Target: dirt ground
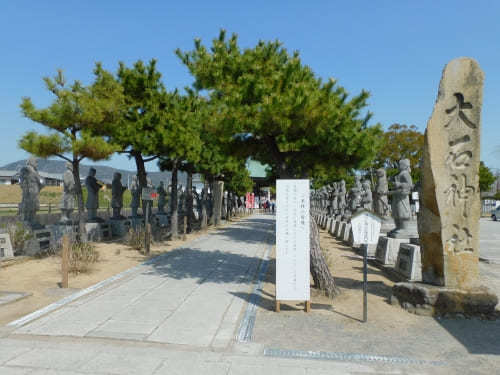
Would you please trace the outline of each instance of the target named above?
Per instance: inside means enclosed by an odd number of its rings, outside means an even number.
[[[320,242],[329,266],[341,293],[333,299],[327,297],[311,286],[311,305],[313,313],[332,316],[332,311],[336,319],[341,319],[344,323],[357,325],[363,318],[363,257],[353,252],[352,248],[335,239],[325,231],[320,230]],[[411,323],[415,323],[420,317],[410,314],[398,307],[393,306],[388,303],[391,293],[392,287],[397,280],[392,280],[389,275],[384,274],[380,269],[368,264],[368,294],[369,318],[371,322],[387,322],[387,316],[390,315],[392,320],[391,327],[399,326],[403,327]],[[273,250],[271,262],[263,289],[265,296],[271,297],[265,304],[266,310],[274,310],[275,284],[275,254]],[[287,302],[281,304],[281,312],[304,310],[304,303],[293,303]]]
[[[149,258],[171,250],[182,245],[185,241],[178,240],[152,244],[151,254],[146,256],[120,242],[96,243],[96,248],[99,253],[99,261],[93,265],[89,273],[69,274],[69,289],[62,289],[57,286],[61,279],[61,257],[56,255],[38,259],[33,258],[4,267],[0,266],[0,291],[33,293],[28,297],[8,304],[0,305],[0,326],[39,309],[81,289],[86,288],[141,263]],[[187,235],[186,241],[192,240],[206,233],[198,231]],[[223,226],[215,228],[210,228],[208,232],[222,228]]]

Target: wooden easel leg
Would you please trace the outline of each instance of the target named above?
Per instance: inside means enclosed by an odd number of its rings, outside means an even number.
[[[305,302],[305,312],[308,313],[311,311],[311,305],[310,300],[306,301]]]
[[[280,301],[276,300],[275,303],[275,312],[280,312]]]

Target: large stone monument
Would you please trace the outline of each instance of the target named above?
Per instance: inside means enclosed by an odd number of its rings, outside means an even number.
[[[85,184],[87,189],[87,197],[86,206],[88,213],[88,217],[87,222],[92,223],[101,222],[102,220],[97,215],[97,211],[99,207],[99,191],[102,185],[97,182],[96,175],[96,168],[90,168],[89,173],[85,180]]]
[[[60,206],[61,211],[61,215],[60,224],[72,224],[71,215],[75,207],[75,183],[73,173],[73,165],[69,161],[66,165],[66,170],[63,175],[63,193]]]
[[[483,73],[475,60],[468,58],[460,58],[451,61],[444,69],[433,113],[428,123],[425,138],[420,201],[419,228],[422,257],[422,276],[424,284],[396,284],[393,289],[393,298],[403,305],[428,305],[436,316],[447,313],[461,313],[466,315],[487,314],[493,313],[498,300],[496,296],[480,285],[478,264],[479,250],[479,220],[481,211],[478,179],[480,156],[480,139],[481,125],[480,118],[482,102]]]
[[[36,212],[40,209],[39,198],[40,191],[43,187],[39,174],[37,170],[37,159],[31,156],[27,161],[26,166],[20,170],[20,184],[22,192],[22,200],[19,207],[20,214],[20,218],[24,225],[30,229],[41,229],[42,225],[38,223],[36,216]]]

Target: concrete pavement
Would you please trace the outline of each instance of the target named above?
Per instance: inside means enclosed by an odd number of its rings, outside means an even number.
[[[489,218],[480,218],[480,259],[487,262],[500,264],[500,221],[494,221]]]

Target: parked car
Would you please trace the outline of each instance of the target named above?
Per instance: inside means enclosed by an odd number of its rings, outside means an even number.
[[[494,211],[493,211],[491,216],[492,220],[496,221],[500,219],[500,206],[499,206],[497,207],[496,207]]]

